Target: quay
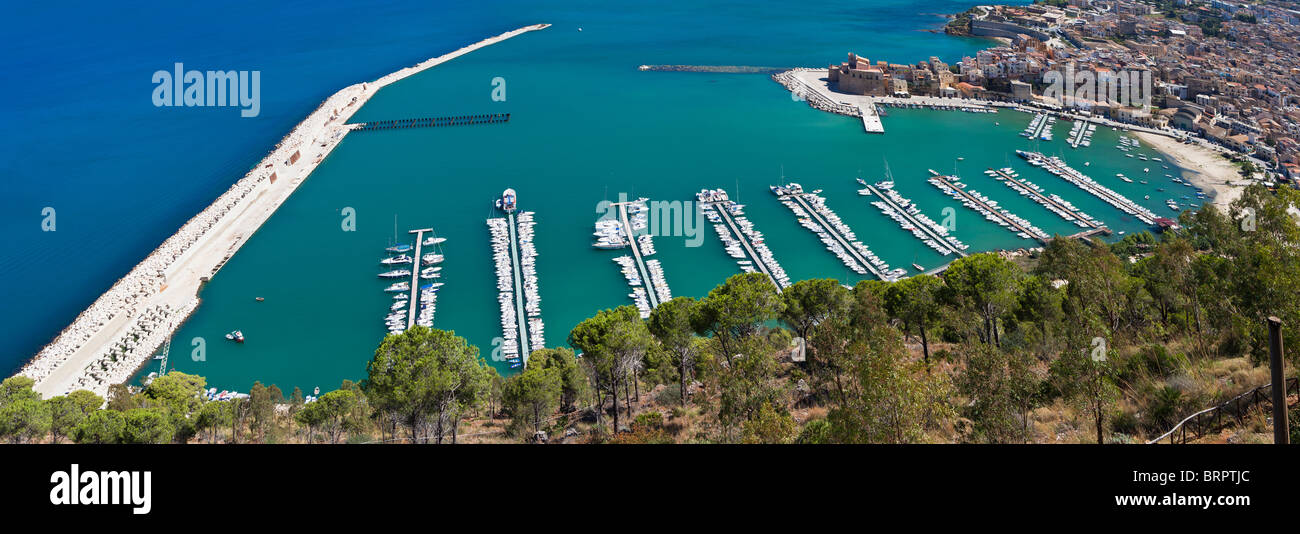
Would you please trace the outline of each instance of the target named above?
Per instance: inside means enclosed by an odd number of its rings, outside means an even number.
[[[1056,175],[1124,212],[1134,216],[1147,225],[1154,225],[1156,216],[1154,212],[1119,194],[1102,185],[1091,178],[1065,164],[1060,159],[1055,157],[1049,158],[1040,153],[1017,150],[1018,155],[1034,166],[1042,168],[1052,174]]]
[[[919,232],[928,237],[949,253],[955,253],[961,257],[968,256],[961,248],[948,241],[945,236],[940,235],[928,226],[901,207],[891,198],[875,186],[869,184],[865,187],[875,196],[879,198],[883,205],[898,213],[906,222],[914,228],[913,233]]]
[[[893,282],[894,277],[890,276],[864,257],[855,245],[866,247],[857,241],[852,242],[840,233],[839,229],[827,221],[818,210],[813,207],[804,196],[811,193],[803,193],[801,188],[797,189],[791,189],[796,184],[788,184],[774,191],[780,199],[790,199],[808,213],[825,231],[831,238],[838,242],[852,259],[879,279]],[[783,189],[787,194],[782,194]]]
[[[462,126],[471,125],[509,123],[510,113],[495,113],[491,114],[468,115],[445,117],[396,119],[347,124],[353,131],[368,131],[413,128]]]
[[[1068,142],[1072,148],[1078,148],[1081,144],[1086,147],[1091,145],[1091,137],[1096,128],[1096,124],[1089,120],[1076,119],[1071,131],[1071,136]]]
[[[641,274],[651,309],[655,308],[659,305],[658,294],[641,253],[637,237],[632,230],[627,213],[627,205],[637,203],[639,201],[614,203],[617,208],[620,220],[622,224],[628,244],[632,251],[634,260],[638,270]]]
[[[507,219],[509,226],[509,248],[513,273],[514,293],[514,301],[518,322],[518,337],[521,351],[520,355],[525,364],[529,353],[529,342],[521,268],[519,260],[517,226],[514,210],[510,210],[507,214]]]
[[[1026,236],[1043,244],[1047,243],[1050,237],[1036,227],[1020,222],[1024,220],[1004,209],[988,204],[985,200],[974,194],[966,192],[963,188],[952,183],[947,176],[940,175],[931,169],[932,177],[927,181],[941,190],[947,189],[946,193],[959,200],[967,207],[978,212],[983,211],[986,218],[990,219],[995,218],[1004,223],[999,225],[1019,234],[1020,238]]]
[[[722,199],[714,200],[704,197],[704,192],[698,193],[703,207],[711,208],[719,215],[720,219],[736,238],[746,252],[756,268],[766,276],[777,290],[778,294],[783,292],[784,287],[782,283],[785,279],[784,270],[775,264],[774,258],[769,257],[774,265],[767,265],[763,257],[757,253],[748,235],[741,230],[729,212],[730,207],[737,204],[727,199],[723,190],[716,190],[722,193]],[[779,270],[780,276],[773,274],[773,270]]]
[[[884,133],[884,128],[878,111],[874,102],[866,102],[868,103],[858,104],[864,129],[868,133]]]
[[[994,174],[1005,179],[1004,183],[1009,187],[1022,189],[1032,196],[1038,199],[1042,205],[1052,207],[1056,213],[1064,218],[1067,214],[1071,217],[1094,230],[1100,230],[1102,234],[1109,235],[1111,231],[1101,223],[1072,205],[1068,206],[1063,204],[1048,196],[1044,195],[1026,181],[1016,177],[1001,169],[988,168]]]
[[[425,228],[423,229],[411,230],[407,233],[415,235],[415,245],[412,267],[412,274],[406,326],[408,330],[415,324],[416,312],[419,307],[418,303],[420,274],[422,262],[421,250],[422,250],[423,235],[428,232],[432,232],[432,228]]]

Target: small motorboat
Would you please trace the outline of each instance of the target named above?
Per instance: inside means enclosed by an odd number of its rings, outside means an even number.
[[[240,330],[236,330],[226,334],[226,339],[233,341],[237,343],[242,343],[246,340],[244,336]]]
[[[260,297],[255,297],[255,301],[259,302],[263,302],[265,300],[264,298],[259,296]]]

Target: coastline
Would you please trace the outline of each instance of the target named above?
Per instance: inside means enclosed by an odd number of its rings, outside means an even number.
[[[1098,117],[1085,117],[1057,110],[1040,109],[1013,103],[972,99],[925,96],[901,98],[844,94],[832,91],[819,68],[796,68],[771,75],[772,79],[808,102],[811,107],[827,112],[861,118],[864,110],[873,110],[878,106],[889,106],[893,105],[955,109],[979,108],[1008,109],[1030,113],[1043,113],[1073,120],[1087,119],[1099,125],[1122,128],[1149,145],[1169,160],[1183,169],[1182,178],[1207,193],[1212,204],[1223,211],[1242,194],[1243,187],[1250,182],[1239,175],[1238,168],[1214,150],[1199,143],[1183,144],[1170,134]]]
[[[1230,204],[1241,196],[1244,182],[1238,171],[1237,167],[1214,151],[1197,143],[1185,144],[1166,136],[1137,130],[1133,130],[1133,134],[1162,154],[1169,160],[1183,169],[1182,178],[1203,190],[1211,197],[1211,203],[1225,213]]]
[[[550,24],[535,24],[506,32],[396,71],[372,81],[347,86],[330,96],[284,137],[267,156],[212,203],[186,223],[90,305],[17,373],[35,379],[35,390],[45,398],[84,388],[104,397],[110,385],[124,382],[142,367],[199,305],[198,290],[222,267],[346,136],[352,127],[345,123],[383,87],[478,49],[530,32],[547,28]]]

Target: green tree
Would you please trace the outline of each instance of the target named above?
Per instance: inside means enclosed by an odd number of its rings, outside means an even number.
[[[512,414],[512,429],[516,436],[523,436],[529,426],[533,433],[542,430],[542,421],[559,407],[562,388],[562,382],[559,368],[535,367],[531,365],[522,372],[507,379],[503,391],[503,404]]]
[[[52,422],[50,406],[40,398],[40,394],[33,390],[34,380],[24,376],[13,376],[0,383],[0,437],[8,440],[12,443],[23,443],[37,440],[50,432]]]
[[[778,317],[784,311],[784,304],[770,280],[762,273],[746,273],[732,276],[723,284],[715,288],[699,303],[693,323],[700,333],[707,333],[717,345],[717,355],[728,360],[743,350],[743,346],[757,334],[764,323]]]
[[[109,409],[93,411],[72,431],[72,438],[77,443],[110,444],[121,443],[123,434],[126,424],[125,418],[120,411]]]
[[[993,443],[1029,442],[1029,414],[1036,404],[1040,382],[1034,372],[1032,358],[1018,351],[999,350],[983,343],[968,347],[966,368],[957,381],[958,390],[970,400],[964,410],[973,423],[976,436],[982,440]]]
[[[890,315],[902,320],[907,330],[915,329],[919,332],[922,343],[924,360],[928,371],[930,355],[927,331],[936,326],[940,318],[940,308],[937,302],[944,287],[944,283],[932,275],[922,274],[892,283],[885,292],[885,305]]]
[[[143,408],[131,409],[123,415],[124,423],[120,436],[121,443],[132,444],[158,444],[172,442],[174,435],[174,429],[167,414],[160,410]]]
[[[973,310],[983,321],[981,341],[1000,346],[997,321],[1000,317],[1012,309],[1016,302],[1017,279],[1023,273],[1016,265],[994,253],[979,253],[953,261],[945,273],[945,282],[958,302],[968,309]]]
[[[540,349],[533,352],[527,365],[557,370],[561,385],[561,410],[565,412],[571,412],[576,408],[575,404],[583,393],[586,386],[585,376],[572,349],[565,347]]]
[[[51,414],[51,437],[53,442],[57,443],[63,438],[72,438],[74,430],[92,413],[98,410],[104,402],[103,398],[87,390],[77,390],[65,396],[56,396],[47,401]]]
[[[695,327],[692,321],[696,314],[697,301],[688,297],[677,297],[667,302],[663,302],[651,312],[648,324],[649,330],[659,343],[670,355],[677,368],[680,391],[680,403],[683,408],[688,401],[691,372],[695,367],[698,356],[698,347],[695,337]]]
[[[649,349],[653,341],[646,326],[640,319],[638,310],[631,306],[622,306],[611,310],[601,310],[597,315],[578,324],[568,335],[568,344],[582,351],[582,362],[587,369],[594,386],[599,393],[608,393],[613,399],[615,432],[619,430],[619,389],[623,390],[627,398],[627,386],[642,358]],[[597,401],[597,418],[603,411],[603,395]],[[627,403],[627,413],[631,415],[630,399]]]
[[[184,443],[196,433],[194,418],[205,401],[202,394],[206,387],[205,377],[174,371],[155,378],[142,390],[141,401],[142,407],[154,409],[166,414],[173,431],[173,436],[177,442]]]
[[[313,402],[305,404],[294,416],[296,421],[308,427],[308,437],[309,443],[316,429],[322,430],[333,444],[337,443],[348,426],[348,421],[359,400],[357,395],[354,391],[346,389],[339,389],[324,394]]]
[[[431,437],[438,444],[450,433],[454,443],[459,420],[465,409],[480,402],[488,389],[490,377],[476,347],[451,332],[417,326],[401,334],[386,337],[367,366],[367,377],[361,386],[370,404],[405,426],[411,441],[427,443]]]

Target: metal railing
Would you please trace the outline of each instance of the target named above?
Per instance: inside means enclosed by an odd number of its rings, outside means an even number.
[[[1167,438],[1171,444],[1186,443],[1192,439],[1196,439],[1211,431],[1219,429],[1225,425],[1224,417],[1225,413],[1233,420],[1240,423],[1250,409],[1261,403],[1271,404],[1271,383],[1251,389],[1220,404],[1193,414],[1184,419],[1163,435],[1145,442],[1149,444],[1159,443]],[[1293,377],[1285,380],[1285,396],[1300,391],[1300,378]]]

